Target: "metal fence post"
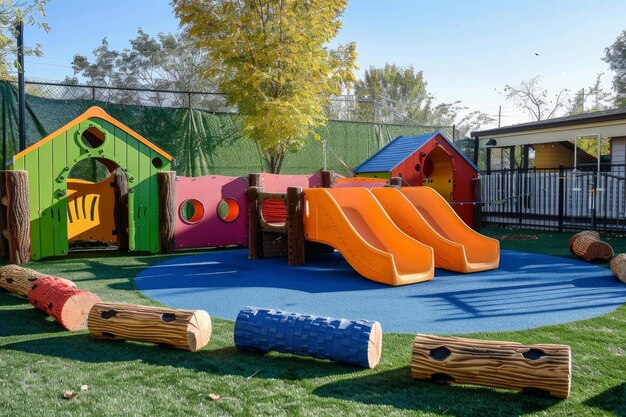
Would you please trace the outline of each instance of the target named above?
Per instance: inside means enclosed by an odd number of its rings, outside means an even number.
[[[564,166],[559,164],[558,194],[558,231],[561,232],[563,231],[564,215],[564,201],[565,189]]]

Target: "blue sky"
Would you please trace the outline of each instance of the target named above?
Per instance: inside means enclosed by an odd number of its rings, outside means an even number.
[[[626,1],[622,0],[542,0],[511,1],[481,0],[472,1],[452,0],[351,0],[343,18],[344,25],[337,39],[340,44],[353,41],[357,43],[359,74],[370,66],[381,66],[388,62],[423,70],[429,89],[440,101],[449,102],[459,100],[466,106],[495,115],[499,105],[503,106],[503,125],[526,121],[527,117],[515,109],[513,104],[504,100],[502,89],[507,84],[515,84],[540,74],[543,86],[554,92],[561,88],[575,90],[592,85],[598,72],[605,72],[604,80],[608,88],[612,74],[601,59],[605,50],[626,27]],[[48,34],[30,28],[26,35],[26,43],[43,43],[44,59],[28,58],[26,64],[27,75],[38,79],[59,80],[72,73],[70,63],[75,53],[88,54],[107,36],[111,48],[124,49],[139,27],[153,35],[159,32],[175,32],[179,27],[168,0],[111,0],[107,2],[88,0],[52,0],[47,7],[47,20],[53,31]]]

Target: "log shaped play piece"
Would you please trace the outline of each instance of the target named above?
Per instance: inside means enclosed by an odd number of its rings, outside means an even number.
[[[586,261],[591,261],[597,259],[607,261],[613,257],[614,253],[612,247],[607,243],[600,240],[599,232],[594,231],[583,231],[572,236],[568,241],[568,245],[573,254],[584,259]]]
[[[617,255],[611,260],[610,267],[616,278],[618,278],[621,282],[626,283],[626,253],[622,253]]]
[[[235,343],[238,349],[261,352],[276,351],[333,360],[373,369],[379,362],[382,349],[382,329],[377,321],[336,319],[250,307],[246,307],[240,311],[236,320],[234,334]]]
[[[64,328],[71,331],[87,329],[87,317],[91,309],[94,304],[101,301],[98,296],[90,292],[77,289],[69,285],[61,279],[54,277],[42,277],[37,280],[28,293],[28,300],[33,306],[56,319]]]
[[[21,267],[17,265],[7,265],[0,267],[0,287],[10,292],[21,295],[27,296],[28,292],[37,281],[39,278],[48,277],[47,275],[30,269]],[[69,286],[76,288],[76,286],[72,281],[62,278],[54,277]]]
[[[472,384],[538,392],[546,392],[555,397],[564,398],[569,397],[571,382],[571,354],[570,347],[566,345],[545,344],[527,345],[512,342],[492,341],[453,337],[444,337],[419,334],[414,337],[411,365],[411,371],[413,378],[445,383]]]
[[[179,349],[191,351],[196,351],[207,345],[210,339],[212,331],[212,326],[209,314],[203,310],[184,310],[119,303],[99,303],[93,306],[88,319],[88,331],[93,338],[123,341],[139,341],[167,345]]]

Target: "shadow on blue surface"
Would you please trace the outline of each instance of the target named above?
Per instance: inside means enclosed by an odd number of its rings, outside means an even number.
[[[503,250],[499,270],[464,275],[437,269],[434,281],[399,287],[392,287],[366,280],[356,273],[337,252],[307,259],[307,265],[302,267],[288,267],[284,258],[273,258],[254,261],[248,260],[246,250],[207,253],[170,260],[142,271],[136,278],[136,287],[149,296],[174,307],[203,308],[215,316],[234,320],[240,308],[246,305],[275,308],[333,317],[357,318],[379,320],[386,331],[402,332],[463,333],[482,331],[502,331],[528,328],[577,320],[605,314],[626,302],[626,287],[614,278],[608,269],[573,259]]]

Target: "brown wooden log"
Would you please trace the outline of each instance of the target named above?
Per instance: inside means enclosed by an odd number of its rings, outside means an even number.
[[[263,258],[263,254],[262,233],[260,229],[259,216],[259,196],[261,189],[256,186],[250,186],[248,189],[248,200],[249,204],[248,215],[248,239],[249,259],[258,259]],[[250,174],[250,178],[252,179],[254,174]]]
[[[294,266],[305,265],[305,247],[304,224],[304,195],[302,187],[288,187],[287,192],[287,216],[288,264]]]
[[[128,219],[128,181],[125,173],[121,168],[117,168],[114,172],[114,176],[112,185],[114,188],[115,199],[114,212],[114,218],[118,249],[124,250],[128,248]]]
[[[568,241],[568,247],[572,253],[576,255],[574,252],[573,247],[575,241],[582,236],[588,234],[592,234],[590,235],[594,236],[599,239],[600,237],[599,232],[591,230],[586,230],[577,233],[571,236]]]
[[[15,265],[7,265],[0,268],[0,287],[10,292],[21,295],[27,296],[33,285],[37,283],[38,279],[49,276],[45,274],[26,268]],[[54,277],[71,287],[76,288],[76,286],[72,281],[58,277]]]
[[[618,278],[621,282],[626,283],[626,254],[622,253],[617,255],[611,260],[610,267],[616,278]]]
[[[7,213],[7,228],[9,232],[9,236],[8,241],[9,245],[9,263],[16,264],[26,263],[30,260],[31,254],[30,231],[30,220],[28,190],[28,175],[27,171],[15,170],[17,171],[6,171],[6,195],[8,200]]]
[[[176,177],[176,173],[171,171],[157,173],[159,200],[159,217],[160,241],[161,253],[170,253],[174,252],[174,244],[176,220],[176,206],[175,201]]]
[[[38,309],[51,316],[66,329],[71,331],[87,329],[87,317],[93,305],[101,301],[97,295],[87,291],[77,289],[68,285],[60,279],[53,277],[41,277],[37,281],[28,292],[28,301]]]
[[[99,303],[93,306],[88,318],[88,327],[90,335],[97,339],[140,341],[167,345],[179,349],[191,351],[196,351],[207,345],[210,339],[212,330],[211,319],[207,312],[203,310],[181,310],[162,307],[155,307],[118,303]]]
[[[575,235],[577,237],[572,239],[571,247],[571,251],[577,256],[582,258],[586,261],[591,261],[597,259],[607,261],[613,257],[614,253],[612,248],[608,243],[601,241],[597,232],[590,232],[582,233],[582,232]]]
[[[8,235],[7,214],[8,198],[6,195],[6,171],[0,169],[0,199],[2,203],[0,206],[0,231],[4,232],[6,229]],[[8,239],[4,235],[4,233],[0,233],[0,256],[4,257],[8,257]]]
[[[321,171],[322,177],[322,187],[325,188],[332,188],[333,184],[333,171],[329,170],[323,170]]]
[[[414,338],[411,365],[411,371],[413,378],[445,383],[471,384],[547,393],[558,398],[567,398],[570,392],[571,382],[571,352],[569,346],[549,344],[523,345],[518,343],[497,341],[491,341],[453,337],[446,337],[418,334]]]

